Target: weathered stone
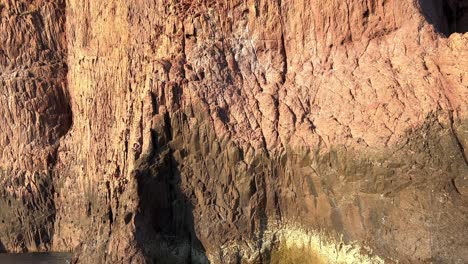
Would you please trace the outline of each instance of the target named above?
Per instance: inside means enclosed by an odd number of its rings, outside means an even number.
[[[341,263],[427,263],[467,263],[468,195],[468,131],[468,66],[467,1],[405,1],[389,0],[351,1],[252,1],[89,1],[6,1],[0,1],[0,84],[1,92],[0,179],[0,251],[74,250],[76,263],[283,263],[316,259]],[[39,215],[49,215],[41,220],[33,221]]]

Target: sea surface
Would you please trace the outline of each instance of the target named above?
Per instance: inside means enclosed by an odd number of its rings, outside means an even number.
[[[71,254],[67,253],[24,253],[20,254],[0,254],[0,263],[3,264],[66,264],[70,263]]]

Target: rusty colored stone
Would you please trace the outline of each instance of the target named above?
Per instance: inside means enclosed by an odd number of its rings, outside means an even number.
[[[468,263],[468,163],[468,1],[399,0],[337,1],[323,0],[141,1],[40,0],[28,1],[0,0],[0,169],[0,221],[0,251],[73,251],[75,263],[275,263],[319,255],[286,246],[318,236],[337,248],[337,263],[352,263],[357,255],[346,258],[350,244],[360,248],[360,253],[390,263]]]

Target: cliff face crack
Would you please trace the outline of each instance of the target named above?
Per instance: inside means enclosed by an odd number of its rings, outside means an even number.
[[[460,140],[460,139],[455,128],[454,127],[454,122],[453,113],[450,113],[449,117],[450,119],[450,128],[455,140],[458,147],[466,165],[468,165],[468,159],[466,155],[464,146]]]
[[[282,7],[282,0],[278,0],[278,5],[279,15],[281,30],[281,48],[280,52],[283,59],[283,67],[281,75],[282,79],[281,82],[281,86],[282,84],[283,86],[286,81],[287,74],[288,70],[288,59],[286,50],[285,37],[284,25]]]

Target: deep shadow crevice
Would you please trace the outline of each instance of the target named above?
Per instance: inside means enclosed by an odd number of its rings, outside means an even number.
[[[448,36],[454,33],[464,33],[468,32],[468,0],[419,0],[420,8],[422,13],[428,22],[432,24],[437,31],[446,36]]]
[[[150,152],[143,154],[137,167],[136,174],[139,201],[139,209],[135,216],[136,236],[137,243],[143,247],[145,255],[155,263],[197,263],[204,264],[209,262],[205,254],[205,249],[196,235],[192,203],[182,189],[182,177],[180,169],[181,165],[177,161],[175,157],[177,150],[173,149],[170,143],[173,138],[170,115],[166,114],[164,118],[164,124],[160,131],[153,131],[154,144]]]
[[[0,242],[0,253],[5,253],[6,251],[5,247],[1,241]]]

